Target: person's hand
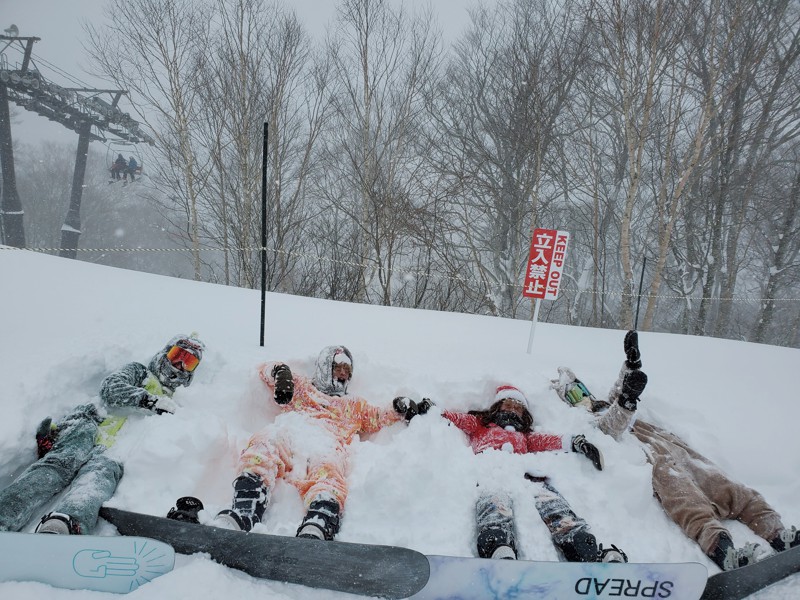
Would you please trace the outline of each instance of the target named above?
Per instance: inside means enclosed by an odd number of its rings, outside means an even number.
[[[166,396],[147,394],[140,403],[142,407],[153,411],[158,414],[168,413],[173,414],[177,408],[177,404],[170,398]]]
[[[47,454],[52,448],[57,438],[59,430],[50,417],[46,417],[39,425],[36,432],[37,455],[39,459]]]
[[[640,351],[638,345],[638,332],[634,330],[629,330],[626,334],[624,340],[624,349],[626,356],[626,366],[630,369],[639,369],[642,367]]]
[[[641,394],[645,388],[648,379],[646,374],[642,371],[638,370],[634,370],[625,374],[622,382],[620,395],[617,402],[624,408],[630,411],[635,411]]]
[[[421,415],[425,414],[429,411],[431,407],[435,406],[435,403],[431,399],[427,398],[423,398],[421,402],[417,404],[417,412]]]
[[[603,458],[599,449],[595,446],[587,441],[584,435],[577,435],[572,438],[572,451],[585,455],[588,459],[589,458],[597,470],[603,470]]]
[[[292,401],[294,390],[294,382],[290,368],[285,364],[278,364],[273,367],[271,374],[275,381],[274,392],[274,398],[276,403],[283,405],[287,404]]]
[[[403,416],[407,423],[410,420],[419,413],[418,403],[407,397],[400,396],[393,399],[393,407],[396,412],[402,416]]]

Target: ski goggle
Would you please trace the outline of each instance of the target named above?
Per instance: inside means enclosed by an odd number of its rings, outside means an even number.
[[[591,397],[591,393],[582,382],[574,382],[571,387],[568,388],[565,394],[567,400],[570,404],[575,405],[581,402],[585,397]]]
[[[166,355],[169,361],[176,367],[180,364],[185,371],[192,372],[200,362],[197,356],[177,345],[170,348]]]
[[[341,364],[346,364],[352,366],[351,360],[344,351],[339,350],[334,354],[333,361],[334,365]]]

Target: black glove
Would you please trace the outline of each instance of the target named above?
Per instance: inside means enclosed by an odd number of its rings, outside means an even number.
[[[626,373],[622,381],[621,392],[618,399],[618,403],[627,410],[632,411],[636,410],[638,401],[641,394],[645,388],[648,379],[646,374],[643,371],[637,370]]]
[[[202,502],[198,499],[194,497],[181,497],[176,502],[176,506],[170,509],[167,515],[168,519],[192,523],[199,523],[198,515],[199,511],[204,509]]]
[[[626,334],[624,340],[624,349],[626,356],[626,366],[630,369],[640,369],[642,366],[640,352],[638,346],[638,332],[634,330],[629,330]]]
[[[275,381],[274,394],[275,402],[282,405],[288,404],[292,400],[294,391],[294,384],[292,374],[290,368],[285,364],[278,364],[273,367],[271,374]]]
[[[396,412],[405,418],[407,422],[419,413],[419,407],[416,402],[409,398],[400,396],[395,398],[393,401],[393,407]],[[425,410],[427,413],[427,406]]]
[[[150,410],[160,415],[165,413],[174,414],[177,408],[177,404],[170,398],[166,396],[153,395],[148,393],[147,392],[139,402],[140,407]]]
[[[57,425],[53,423],[51,418],[47,416],[39,425],[36,432],[37,455],[39,459],[47,454],[53,447],[59,432]]]
[[[600,450],[595,446],[587,441],[584,435],[577,435],[572,438],[572,450],[575,452],[581,453],[591,460],[597,470],[603,470],[603,459]]]
[[[435,404],[431,399],[427,398],[423,398],[423,400],[419,403],[417,403],[417,410],[418,414],[422,415],[427,413]]]

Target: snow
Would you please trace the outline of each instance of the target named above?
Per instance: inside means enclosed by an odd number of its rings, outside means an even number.
[[[514,497],[521,553],[530,560],[557,560],[556,552],[534,507],[531,484],[521,477],[525,471],[547,474],[603,544],[617,544],[634,561],[699,561],[713,573],[718,570],[664,514],[651,492],[650,469],[640,443],[628,434],[618,443],[597,431],[588,412],[566,406],[548,386],[560,365],[570,366],[598,397],[606,395],[621,365],[623,331],[538,324],[531,355],[526,352],[530,322],[460,314],[350,304],[278,294],[267,294],[266,345],[259,348],[260,292],[105,267],[26,251],[1,248],[0,359],[3,417],[0,421],[0,485],[7,485],[35,456],[34,429],[43,416],[59,417],[77,404],[98,399],[99,383],[107,373],[132,360],[146,362],[174,334],[196,331],[208,347],[192,386],[174,394],[180,409],[173,415],[133,417],[122,429],[112,452],[124,462],[126,472],[110,505],[163,516],[180,495],[200,496],[211,515],[229,505],[236,458],[251,434],[272,422],[278,411],[267,400],[255,368],[264,361],[281,359],[309,377],[321,347],[344,343],[354,354],[354,377],[349,391],[386,407],[395,396],[430,397],[438,404],[431,413],[353,442],[348,505],[338,540],[404,546],[429,554],[474,555],[474,503],[481,488],[502,488]],[[800,363],[800,350],[726,340],[641,332],[640,345],[648,382],[639,416],[674,431],[733,476],[760,491],[790,525],[800,525],[800,435],[800,404],[787,377]],[[598,473],[584,456],[560,452],[519,456],[495,450],[475,457],[463,435],[439,416],[440,409],[463,410],[488,406],[497,384],[517,385],[528,396],[538,430],[560,434],[584,434],[604,452],[606,470]],[[217,564],[202,555],[178,556],[175,570],[129,594],[128,598],[344,598],[349,596],[256,579]],[[296,489],[280,482],[259,532],[292,536],[304,512]],[[98,600],[116,595],[60,589],[28,582],[0,583],[0,598]],[[800,574],[751,597],[758,600],[795,598]],[[760,540],[739,523],[730,524],[736,545]],[[101,521],[96,533],[113,536],[115,528]]]

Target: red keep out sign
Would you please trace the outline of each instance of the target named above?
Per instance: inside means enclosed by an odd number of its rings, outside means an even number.
[[[553,300],[557,298],[569,239],[569,232],[547,229],[536,229],[533,233],[523,292],[524,297]]]

